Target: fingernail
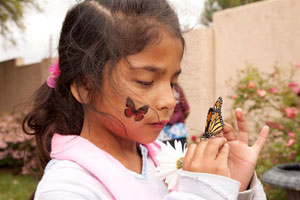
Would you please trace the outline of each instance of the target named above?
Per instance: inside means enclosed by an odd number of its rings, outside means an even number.
[[[235,111],[236,111],[236,115],[239,117],[243,116],[242,115],[243,110],[240,108],[236,108]]]
[[[236,108],[236,111],[244,112],[243,111],[241,108]]]

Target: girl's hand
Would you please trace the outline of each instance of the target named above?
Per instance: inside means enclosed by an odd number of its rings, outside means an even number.
[[[254,145],[251,148],[248,144],[249,136],[249,128],[242,110],[238,108],[235,112],[238,128],[238,134],[236,139],[235,132],[232,126],[226,123],[223,131],[223,135],[227,140],[230,147],[229,155],[228,160],[228,165],[230,170],[231,178],[235,179],[241,183],[240,191],[246,190],[252,178],[257,161],[259,155],[266,141],[267,135],[268,137],[269,128],[266,126],[263,127]]]
[[[228,166],[228,161],[229,145],[225,143],[227,139],[219,137],[220,138],[213,138],[208,140],[202,141],[196,145],[197,144],[193,144],[189,145],[187,152],[185,156],[183,166],[183,170],[194,172],[207,173],[219,175],[227,177],[230,177],[230,172]]]

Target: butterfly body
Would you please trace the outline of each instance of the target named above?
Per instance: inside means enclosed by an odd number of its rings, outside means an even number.
[[[221,113],[222,102],[222,97],[219,97],[216,102],[214,106],[210,108],[207,115],[207,119],[206,123],[205,130],[201,138],[203,139],[207,139],[217,135],[218,134],[224,129],[224,124]]]
[[[140,121],[144,118],[144,114],[146,114],[149,108],[148,104],[143,106],[138,109],[135,108],[135,105],[132,99],[128,97],[126,101],[126,107],[127,107],[124,111],[125,116],[128,118],[132,117],[133,116],[134,116],[134,120],[136,121]]]

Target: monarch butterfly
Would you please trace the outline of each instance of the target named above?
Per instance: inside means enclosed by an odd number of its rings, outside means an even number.
[[[127,98],[126,103],[126,107],[127,107],[124,111],[125,116],[128,118],[132,117],[134,114],[134,120],[136,121],[140,121],[144,118],[144,114],[146,114],[149,108],[148,104],[141,107],[138,109],[136,109],[135,105],[132,99],[128,97]]]
[[[224,129],[224,123],[222,118],[221,111],[222,104],[223,102],[222,97],[219,97],[216,102],[214,106],[215,107],[211,107],[208,112],[207,119],[206,123],[205,130],[201,138],[202,139],[207,139],[217,135],[218,134]]]

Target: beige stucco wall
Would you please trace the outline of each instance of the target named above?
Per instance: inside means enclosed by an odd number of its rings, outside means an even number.
[[[13,111],[15,109],[22,109],[22,104],[27,103],[29,99],[33,94],[34,92],[46,79],[48,69],[50,60],[46,59],[40,62],[41,63],[36,63],[28,65],[24,65],[24,62],[22,58],[17,58],[0,63],[0,94],[1,92],[0,101],[0,113]]]
[[[230,89],[226,82],[230,77],[234,77],[237,70],[245,67],[246,62],[250,63],[265,70],[270,70],[275,63],[281,66],[290,66],[291,63],[295,64],[300,61],[300,0],[268,0],[222,11],[215,14],[214,19],[215,56],[216,78],[216,95],[225,97],[231,93]],[[228,99],[224,106],[227,109],[231,102]]]
[[[203,130],[205,125],[204,124],[208,108],[214,100],[214,75],[213,44],[213,28],[203,28],[205,29],[194,30],[186,33],[184,36],[186,43],[186,47],[185,52],[182,63],[182,68],[183,72],[180,78],[180,82],[183,87],[187,99],[190,105],[191,109],[190,114],[187,121],[187,125],[189,129]],[[197,131],[191,130],[193,132],[197,133]]]
[[[213,104],[217,97],[222,96],[224,100],[223,111],[224,118],[228,117],[233,113],[231,107],[232,100],[228,96],[232,95],[230,86],[228,84],[228,80],[235,77],[237,70],[244,68],[248,63],[266,70],[271,70],[275,63],[281,66],[289,66],[300,61],[300,0],[268,0],[260,2],[246,5],[218,12],[214,16],[213,27],[199,30],[194,30],[185,34],[187,47],[182,66],[184,71],[181,80],[191,106],[191,113],[187,121],[188,127],[203,130],[206,116],[208,108]]]

